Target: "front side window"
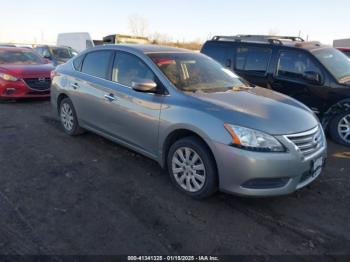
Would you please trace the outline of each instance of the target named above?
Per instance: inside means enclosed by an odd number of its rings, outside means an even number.
[[[295,51],[282,51],[280,55],[278,63],[277,74],[278,76],[296,79],[304,79],[304,75],[308,72],[315,72],[321,75],[319,68],[315,64],[307,53]]]
[[[0,50],[0,64],[15,64],[19,65],[24,64],[32,65],[37,64],[43,64],[45,63],[43,59],[36,53],[32,51],[28,50]]]
[[[346,84],[350,83],[350,59],[344,54],[340,51],[333,48],[323,48],[325,49],[321,49],[313,51],[313,53],[315,56],[328,70],[337,80],[340,83]]]
[[[254,72],[261,73],[265,73],[267,69],[271,57],[272,51],[272,50],[268,48],[258,47],[238,47],[236,53],[236,63],[235,68],[238,70]]]
[[[86,74],[105,79],[109,80],[109,70],[112,56],[113,52],[109,51],[105,50],[107,51],[97,51],[91,52],[86,55],[84,60],[83,63],[81,71]]]
[[[116,57],[114,63],[112,74],[112,81],[116,82],[125,86],[132,87],[132,82],[142,80],[150,80],[156,82],[156,78],[154,74],[144,62],[134,55],[123,52],[117,52]]]
[[[245,86],[234,73],[208,57],[200,54],[190,53],[155,53],[148,55],[171,82],[180,90],[193,92],[198,91],[205,91],[210,92],[221,91],[225,91],[236,88]]]

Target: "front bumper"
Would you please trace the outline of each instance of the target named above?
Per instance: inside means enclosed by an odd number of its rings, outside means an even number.
[[[320,175],[321,169],[313,170],[315,161],[322,159],[322,169],[327,159],[327,147],[326,143],[312,156],[307,158],[291,143],[284,137],[278,137],[281,142],[286,146],[288,152],[282,153],[264,153],[248,151],[244,150],[220,143],[215,144],[215,156],[217,161],[219,177],[219,187],[221,191],[234,194],[245,196],[265,197],[283,195],[289,194],[310,184]],[[323,138],[325,142],[324,133]]]
[[[50,90],[39,91],[37,90],[31,89],[24,81],[20,80],[15,82],[5,81],[0,80],[0,98],[7,99],[31,98],[46,98],[50,97]]]

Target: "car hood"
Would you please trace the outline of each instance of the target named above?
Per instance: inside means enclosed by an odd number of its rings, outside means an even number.
[[[246,89],[239,91],[232,91],[209,93],[197,92],[190,95],[213,106],[209,109],[217,112],[219,117],[227,123],[238,125],[262,131],[274,135],[283,135],[297,133],[309,130],[317,126],[318,121],[312,112],[304,105],[294,99],[279,93],[263,88],[255,87],[257,88]]]
[[[44,77],[50,77],[50,74],[53,69],[54,71],[54,68],[52,64],[41,64],[37,65],[0,65],[0,71],[7,73],[19,78]]]

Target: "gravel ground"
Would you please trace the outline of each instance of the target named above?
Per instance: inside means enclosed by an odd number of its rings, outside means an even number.
[[[25,101],[14,103],[0,103],[0,254],[58,254],[62,255],[79,254],[89,255],[142,254],[208,254],[225,255],[236,254],[275,255],[295,254],[299,255],[350,254],[350,149],[329,142],[329,160],[323,175],[310,186],[289,196],[263,199],[247,199],[220,193],[205,201],[195,201],[183,195],[172,186],[167,174],[155,162],[91,133],[75,138],[69,137],[62,132],[58,121],[53,119],[49,101]]]

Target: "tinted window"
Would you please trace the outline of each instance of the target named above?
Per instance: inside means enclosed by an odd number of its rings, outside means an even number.
[[[230,47],[225,45],[221,43],[217,43],[213,44],[214,43],[209,43],[205,45],[202,51],[202,53],[203,53],[217,61],[221,64],[226,67],[230,67],[231,59],[229,52]]]
[[[71,49],[67,48],[57,47],[50,47],[51,51],[54,57],[61,60],[68,60],[74,56]]]
[[[88,53],[85,57],[82,68],[82,72],[90,75],[95,76],[100,78],[109,79],[109,73],[110,63],[112,55],[112,51],[96,51],[94,52]]]
[[[305,72],[316,72],[320,74],[321,74],[319,69],[318,68],[312,60],[310,56],[306,53],[294,51],[284,51],[280,53],[277,72],[278,76],[282,76],[290,78],[296,78],[300,79],[304,77]]]
[[[84,56],[82,55],[74,59],[73,64],[74,68],[78,71],[81,71],[82,63],[84,59]]]
[[[112,75],[112,80],[125,86],[132,87],[132,82],[139,80],[151,80],[156,82],[156,78],[154,74],[148,67],[148,66],[137,57],[133,55],[127,53],[121,52],[117,52],[116,57],[114,63]]]
[[[271,57],[272,51],[271,49],[259,47],[238,47],[236,53],[236,63],[235,67],[237,70],[252,71],[256,72],[265,73],[266,71]]]
[[[43,56],[43,48],[41,47],[36,47],[35,49],[39,54]]]
[[[328,70],[340,83],[350,83],[350,61],[348,57],[341,52],[333,48],[323,48],[325,49],[321,49],[313,51],[313,53],[315,56]]]

